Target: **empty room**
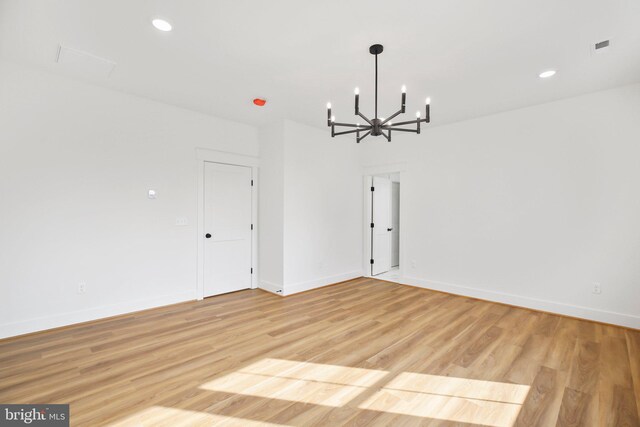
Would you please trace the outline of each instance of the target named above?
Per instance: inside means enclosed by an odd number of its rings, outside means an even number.
[[[493,426],[640,426],[640,0],[412,0],[384,1],[119,0],[0,0],[0,426]]]

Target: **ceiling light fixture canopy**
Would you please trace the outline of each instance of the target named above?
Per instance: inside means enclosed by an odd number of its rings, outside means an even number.
[[[364,125],[347,123],[336,123],[331,110],[331,103],[327,103],[327,124],[331,129],[331,137],[355,133],[357,144],[369,135],[376,136],[383,136],[389,141],[391,141],[391,131],[411,132],[420,134],[420,123],[430,123],[430,98],[426,98],[425,109],[425,117],[421,118],[420,110],[416,114],[416,120],[393,123],[390,121],[400,114],[405,113],[406,99],[406,87],[402,85],[401,104],[401,108],[395,113],[387,118],[378,117],[378,55],[383,52],[383,46],[379,44],[375,44],[369,48],[369,52],[375,56],[375,105],[374,119],[370,119],[360,112],[359,105],[359,89],[355,88],[355,114],[363,119],[368,124]],[[335,131],[335,126],[340,127],[355,128],[355,129],[338,132]],[[407,128],[401,126],[411,125],[415,125],[415,129]]]

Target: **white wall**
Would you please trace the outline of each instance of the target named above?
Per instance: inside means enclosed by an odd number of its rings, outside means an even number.
[[[276,292],[282,289],[283,279],[284,197],[284,122],[277,122],[276,124],[260,129],[260,156],[262,164],[259,172],[260,176],[259,185],[259,254],[258,258],[259,264],[259,286],[272,292]]]
[[[445,126],[430,128],[419,136],[395,135],[392,143],[362,143],[362,165],[369,166],[406,161],[407,172],[402,175],[402,225],[404,281],[410,284],[640,328],[640,85],[634,85]],[[594,281],[602,284],[602,295],[591,293]],[[437,123],[437,104],[434,100],[432,118]]]
[[[359,169],[359,155],[355,142],[340,138],[332,139],[326,131],[285,120],[260,131],[261,178],[260,185],[260,288],[287,295],[361,276],[362,202],[362,177]]]
[[[195,298],[196,278],[196,146],[254,156],[258,153],[257,130],[252,127],[219,119],[70,80],[2,61],[0,71],[0,337],[13,335]],[[176,216],[186,216],[190,223],[185,227],[175,227]],[[152,187],[160,194],[157,200],[147,200],[146,193]],[[79,281],[87,282],[86,294],[77,294]]]
[[[406,283],[640,328],[640,199],[637,188],[640,181],[640,84],[450,125],[430,128],[419,136],[395,135],[392,144],[371,140],[357,146],[349,137],[330,139],[327,132],[288,121],[261,130],[259,150],[257,129],[73,81],[2,61],[0,73],[0,337],[8,336],[195,298],[196,280],[196,146],[260,157],[260,286],[290,294],[362,274],[363,186],[361,166],[407,162],[402,178],[403,262]],[[188,227],[175,227],[176,216],[186,216],[190,222]],[[602,295],[591,294],[592,282],[602,283]],[[157,189],[158,200],[147,200],[147,189]],[[76,293],[80,280],[88,284],[85,294]]]
[[[359,147],[352,138],[343,137],[331,138],[328,130],[321,130],[287,120],[285,124],[284,239],[284,285],[286,294],[297,292],[362,276],[362,253],[361,249],[363,216],[362,209],[362,176],[359,166]]]

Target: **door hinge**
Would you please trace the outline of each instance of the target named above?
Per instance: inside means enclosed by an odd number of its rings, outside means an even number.
[[[374,264],[374,259],[370,259],[370,264]]]
[[[251,186],[254,186],[254,182],[252,178],[251,182]]]
[[[253,268],[250,269],[251,273],[252,275],[253,273]]]
[[[371,223],[370,226],[372,228],[374,228],[374,223]]]
[[[255,229],[254,228],[253,224],[251,224],[251,230]]]
[[[375,187],[372,186],[371,189],[372,193],[375,189]]]

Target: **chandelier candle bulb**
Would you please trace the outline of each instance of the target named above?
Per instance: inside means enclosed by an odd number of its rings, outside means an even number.
[[[403,85],[402,87],[402,91],[401,108],[401,112],[403,113],[405,112],[406,98],[406,86]]]
[[[428,123],[430,122],[430,104],[431,100],[428,96],[428,98],[426,98],[426,103],[425,107],[426,113],[425,118],[425,122]]]

